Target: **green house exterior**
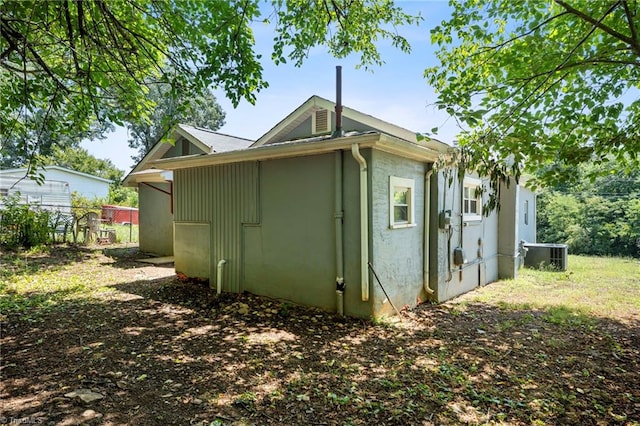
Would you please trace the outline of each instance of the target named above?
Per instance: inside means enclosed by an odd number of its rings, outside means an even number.
[[[174,238],[173,232],[174,226],[173,177],[172,172],[156,168],[152,163],[156,160],[165,158],[173,158],[206,154],[244,148],[250,145],[254,141],[230,136],[208,130],[180,124],[176,126],[171,137],[171,142],[158,142],[139,162],[123,181],[124,186],[137,188],[139,199],[139,247],[141,251],[155,254],[161,256],[171,256],[173,252]]]
[[[451,183],[447,176],[452,170],[432,171],[434,162],[447,156],[451,147],[436,140],[417,142],[414,133],[350,109],[344,108],[344,135],[330,137],[335,119],[332,102],[313,96],[251,147],[231,151],[155,161],[156,168],[173,171],[174,217],[174,254],[176,271],[192,277],[208,279],[211,286],[225,292],[248,292],[338,312],[357,317],[377,317],[394,313],[394,308],[411,307],[424,300],[442,301],[502,277],[514,277],[519,265],[518,201],[520,186],[514,185],[502,191],[503,201],[514,204],[512,215],[504,208],[487,216],[460,214],[464,207],[476,206],[475,201],[461,197],[465,182]],[[441,212],[450,211],[448,220],[440,220]],[[464,263],[459,263],[459,249],[463,250]],[[469,177],[474,184],[483,183],[480,179]]]

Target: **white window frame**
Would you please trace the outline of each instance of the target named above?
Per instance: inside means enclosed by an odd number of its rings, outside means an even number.
[[[482,181],[479,179],[466,177],[464,180],[463,189],[463,205],[461,209],[463,213],[463,217],[465,221],[482,221],[482,205],[483,203],[481,194],[477,194],[477,189],[482,187]],[[473,207],[475,204],[475,212]]]
[[[525,200],[524,203],[524,225],[529,225],[529,200]]]
[[[416,226],[414,210],[415,188],[415,181],[411,179],[390,176],[389,183],[389,220],[391,229],[407,228]],[[395,207],[407,207],[407,221],[400,221],[396,222],[395,217]],[[396,204],[395,199],[395,195],[398,190],[402,191],[407,190],[407,204]]]

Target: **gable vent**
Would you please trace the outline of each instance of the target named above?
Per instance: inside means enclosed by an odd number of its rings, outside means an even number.
[[[329,123],[330,116],[329,111],[325,109],[320,109],[322,110],[315,111],[313,115],[312,122],[312,133],[317,134],[326,133],[330,131],[330,121]]]

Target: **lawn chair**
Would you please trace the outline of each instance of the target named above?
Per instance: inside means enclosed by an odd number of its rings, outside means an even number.
[[[62,242],[66,241],[67,232],[71,231],[73,234],[74,221],[74,217],[70,214],[57,211],[52,217],[51,223],[50,223],[52,231],[52,239],[54,243],[57,241],[57,236],[62,235]],[[75,234],[74,236],[74,242],[75,240]]]
[[[100,219],[97,213],[93,212],[89,212],[79,217],[76,223],[77,235],[83,234],[84,238],[84,243],[87,244],[97,240],[99,234],[100,228]]]

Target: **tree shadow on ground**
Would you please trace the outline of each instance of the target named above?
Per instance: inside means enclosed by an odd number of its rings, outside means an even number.
[[[41,247],[38,252],[28,251],[26,255],[24,251],[0,251],[0,273],[7,275],[30,275],[44,270],[57,271],[68,265],[83,262],[92,257],[94,249],[86,246],[71,244]]]
[[[20,419],[29,418],[57,424],[211,424],[375,424],[452,424],[489,422],[515,424],[631,424],[640,420],[639,323],[586,316],[566,309],[563,314],[533,309],[513,309],[485,304],[424,305],[404,313],[404,323],[378,322],[338,318],[333,314],[245,294],[214,296],[206,286],[164,278],[118,284],[102,299],[66,301],[34,323],[15,317],[2,324],[2,386],[0,396],[5,404],[4,417]],[[79,387],[93,389],[105,397],[86,406],[64,395]]]

